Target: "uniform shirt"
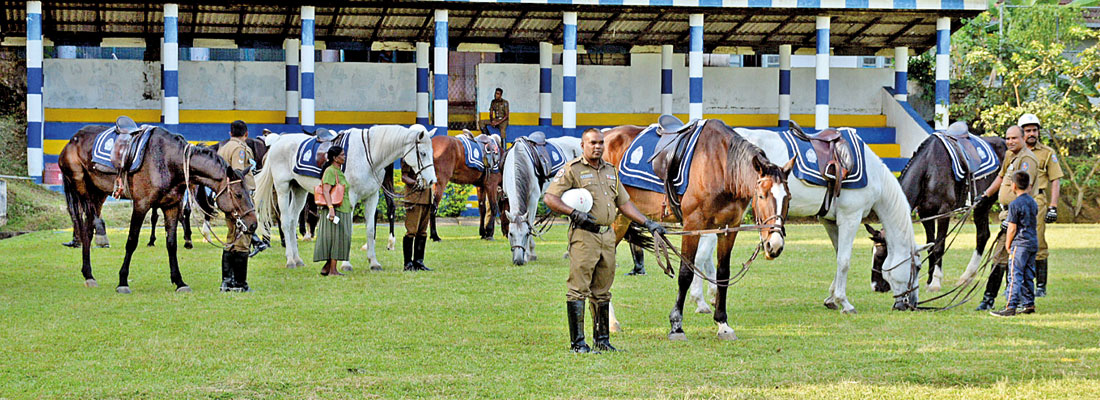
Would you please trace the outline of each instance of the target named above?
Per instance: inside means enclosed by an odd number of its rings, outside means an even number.
[[[1038,251],[1038,241],[1036,228],[1037,224],[1037,220],[1038,206],[1036,202],[1028,193],[1019,196],[1009,204],[1007,222],[1016,224],[1016,233],[1012,241],[1012,247],[1023,246],[1023,248],[1034,251]]]
[[[1052,188],[1052,182],[1061,179],[1064,175],[1059,163],[1056,155],[1052,148],[1040,142],[1031,150],[1035,156],[1038,162],[1038,168],[1034,183],[1035,188],[1037,193],[1035,197],[1036,202],[1048,205]]]
[[[347,201],[347,181],[343,171],[341,171],[339,167],[335,167],[335,165],[331,165],[323,171],[322,183],[328,184],[334,186],[338,183],[344,186],[345,194],[343,201],[338,205],[334,206],[335,212],[348,213],[352,212],[352,205],[350,201]]]
[[[431,192],[432,187],[416,190],[414,189],[416,178],[411,167],[405,166],[407,167],[401,169],[402,181],[405,182],[405,191],[403,199],[403,203],[410,204],[426,205],[431,204],[432,197]],[[411,184],[407,182],[415,182]]]
[[[609,163],[601,159],[598,166],[591,166],[582,156],[568,162],[553,179],[546,193],[560,196],[569,189],[578,188],[585,188],[591,193],[593,200],[592,209],[588,212],[595,217],[597,225],[611,225],[618,213],[618,207],[626,204],[629,200],[629,196],[619,180],[616,169]]]
[[[502,99],[498,100],[495,99],[491,101],[490,108],[490,121],[493,122],[497,119],[503,118],[502,122],[508,122],[509,112],[509,104],[506,100]]]
[[[247,169],[255,164],[252,150],[248,147],[243,138],[233,137],[225,144],[218,149],[218,155],[227,161],[231,167],[239,171]],[[243,177],[244,183],[247,190],[254,190],[255,186],[251,171]]]
[[[1036,182],[1036,178],[1038,166],[1038,161],[1032,152],[1025,146],[1018,152],[1006,151],[1005,160],[998,175],[1003,179],[999,189],[998,200],[1001,205],[1005,207],[1014,200],[1016,196],[1013,190],[1013,180],[1012,176],[1018,171],[1024,171],[1028,173],[1030,177],[1030,182]],[[1035,195],[1037,185],[1033,185],[1029,194]]]

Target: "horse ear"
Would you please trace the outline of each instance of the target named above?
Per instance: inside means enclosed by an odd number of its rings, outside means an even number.
[[[935,243],[927,243],[925,244],[917,247],[914,252],[914,255],[916,255],[926,251],[934,246]]]
[[[785,176],[789,176],[789,174],[793,168],[796,158],[792,157],[788,162],[783,165],[782,170]]]
[[[872,226],[868,224],[864,224],[866,230],[870,235],[875,236],[878,232]]]
[[[427,135],[430,136],[434,136],[438,128],[433,128],[432,130],[428,131],[427,130]],[[421,131],[421,134],[420,139],[423,139],[424,137],[425,132]]]

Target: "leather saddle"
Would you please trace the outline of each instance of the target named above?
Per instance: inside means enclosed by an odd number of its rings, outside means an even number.
[[[549,152],[546,147],[546,141],[545,134],[540,131],[535,131],[525,137],[518,138],[517,141],[522,141],[528,145],[533,156],[532,160],[537,179],[540,187],[551,178],[550,173],[551,165]]]
[[[671,178],[677,176],[680,172],[682,161],[689,151],[690,135],[703,120],[692,120],[685,124],[679,119],[672,115],[663,115],[659,117],[657,133],[660,137],[655,147],[654,153],[649,160],[655,173],[664,183],[665,192],[669,205],[676,217],[682,220],[682,211],[680,207],[681,199],[673,185]]]
[[[793,121],[789,121],[792,133],[796,138],[811,143],[816,154],[819,171],[825,180],[827,192],[818,215],[823,216],[828,212],[839,195],[843,181],[847,178],[849,172],[855,168],[855,160],[851,152],[849,144],[838,129],[828,128],[814,135],[807,135],[798,124]]]
[[[499,135],[482,134],[473,137],[474,141],[480,144],[483,149],[483,155],[485,164],[490,170],[495,171],[499,170],[499,165],[501,158],[501,146],[499,143]],[[468,129],[463,131],[469,133]]]
[[[945,136],[950,139],[955,145],[960,154],[963,154],[966,161],[963,165],[969,169],[968,173],[973,173],[980,162],[980,157],[977,149],[969,139],[969,129],[967,124],[962,121],[957,121],[949,126],[945,132]]]
[[[316,148],[315,158],[316,166],[320,168],[324,167],[328,160],[327,152],[339,136],[337,133],[325,128],[317,128],[312,133],[303,129],[303,132],[316,137],[318,144]]]
[[[117,134],[111,152],[111,161],[116,171],[128,171],[135,157],[137,148],[133,147],[135,139],[146,131],[142,129],[129,117],[123,116],[116,120],[115,130]]]

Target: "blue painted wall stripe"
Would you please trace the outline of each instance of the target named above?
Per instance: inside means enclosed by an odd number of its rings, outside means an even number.
[[[305,72],[301,74],[301,98],[306,99],[314,99],[315,90],[314,83],[314,73]]]
[[[689,79],[689,103],[702,103],[703,83],[703,78],[699,77],[693,77]]]
[[[179,72],[175,70],[166,70],[164,73],[164,78],[165,86],[164,84],[165,97],[178,97],[179,95],[178,77]]]
[[[816,38],[816,54],[829,54],[830,42],[830,29],[817,29]]]
[[[448,100],[448,75],[444,74],[434,74],[434,100]]]
[[[576,76],[563,76],[563,102],[576,102]]]
[[[779,94],[790,94],[791,84],[791,70],[780,70],[779,81]]]
[[[552,125],[552,119],[548,118],[540,118],[539,121],[539,125],[542,126],[548,126]]]
[[[820,79],[816,81],[816,104],[821,105],[829,105],[829,80],[825,79]]]
[[[298,117],[286,117],[286,124],[295,125],[300,124],[299,119]]]
[[[426,117],[420,117],[416,118],[416,123],[427,127],[428,125],[429,127],[429,119]]]
[[[298,74],[299,76],[299,66],[293,65],[287,65],[286,68],[286,90],[291,91],[298,91],[299,89]]]
[[[663,94],[672,94],[673,86],[673,71],[670,69],[662,69],[661,92]]]

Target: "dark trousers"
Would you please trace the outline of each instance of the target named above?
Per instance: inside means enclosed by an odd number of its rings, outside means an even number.
[[[1014,243],[1011,253],[1011,257],[1009,265],[1009,283],[1006,289],[1007,307],[1010,308],[1035,306],[1034,285],[1036,255],[1037,251]]]

